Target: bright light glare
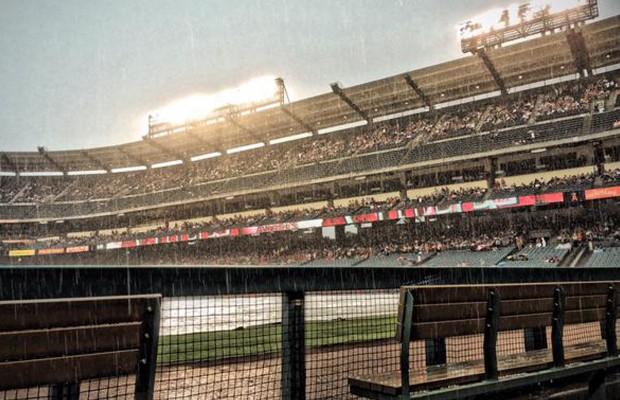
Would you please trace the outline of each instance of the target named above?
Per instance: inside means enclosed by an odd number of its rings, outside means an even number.
[[[549,13],[557,13],[565,10],[575,8],[587,4],[588,0],[531,0],[531,1],[513,4],[503,8],[498,8],[487,11],[473,18],[466,22],[462,22],[457,25],[457,32],[460,39],[466,39],[477,36],[483,33],[504,28],[506,24],[502,19],[503,10],[508,10],[508,25],[514,25],[520,23],[519,8],[523,5],[530,4],[523,16],[523,20],[532,20],[538,12],[549,8]],[[468,24],[472,29],[464,29]]]
[[[152,114],[158,122],[164,123],[179,124],[189,121],[205,119],[216,109],[227,106],[236,106],[267,101],[272,99],[276,102],[278,91],[278,86],[276,82],[276,78],[272,76],[263,76],[249,81],[236,88],[224,90],[213,95],[197,94],[180,99],[157,111]]]

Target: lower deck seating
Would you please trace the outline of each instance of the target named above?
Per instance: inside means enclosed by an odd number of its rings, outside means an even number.
[[[356,257],[351,258],[329,259],[318,258],[304,264],[304,265],[309,266],[332,267],[332,266],[337,267],[350,267],[355,265],[365,260],[364,258]]]
[[[500,248],[495,251],[482,251],[460,250],[448,250],[438,253],[437,256],[424,263],[425,266],[444,266],[448,267],[457,266],[491,266],[495,265],[503,259],[514,250],[514,247],[503,247],[505,248]]]
[[[603,113],[593,115],[591,125],[591,133],[596,133],[606,131],[614,128],[614,124],[620,119],[620,109],[609,112]]]
[[[606,249],[595,251],[587,262],[585,266],[588,267],[620,267],[620,248],[606,248]]]
[[[369,266],[376,267],[388,267],[407,266],[416,265],[418,262],[418,254],[414,253],[408,253],[404,254],[392,254],[385,256],[374,256],[370,257],[365,261],[356,266],[363,267]],[[422,264],[431,257],[433,256],[433,253],[422,253],[419,258]]]
[[[563,261],[570,251],[569,249],[565,249],[552,247],[526,247],[514,255],[515,260],[507,261],[506,266],[540,267],[557,266]]]

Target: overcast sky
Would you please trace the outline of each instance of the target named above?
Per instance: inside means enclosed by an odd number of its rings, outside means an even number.
[[[346,87],[461,57],[455,26],[458,22],[489,9],[517,2],[500,0],[263,0],[0,0],[0,151],[35,150],[42,145],[51,150],[97,147],[141,139],[148,113],[184,96],[196,93],[210,93],[234,86],[257,76],[272,75],[284,78],[292,101],[329,91],[329,83],[339,81]],[[620,1],[599,0],[602,18],[620,14]]]

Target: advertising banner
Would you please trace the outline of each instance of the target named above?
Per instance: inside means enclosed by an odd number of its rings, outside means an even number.
[[[357,215],[352,217],[352,222],[355,223],[359,223],[374,222],[378,221],[378,214],[376,213],[366,213],[368,214]]]
[[[588,200],[604,199],[609,198],[620,197],[620,186],[613,186],[615,187],[610,187],[591,189],[585,191],[585,199]]]
[[[307,220],[299,221],[297,223],[297,227],[298,229],[302,229],[315,228],[322,227],[323,219],[315,219],[311,220]]]
[[[39,249],[37,252],[38,255],[47,255],[58,254],[62,254],[66,251],[65,250],[64,248],[50,248],[46,249]]]
[[[9,250],[9,256],[12,257],[35,256],[35,250],[33,249],[22,249],[20,250]]]
[[[209,236],[210,237],[216,238],[219,237],[224,237],[231,236],[230,234],[230,230],[221,230],[223,231],[218,231],[210,233]]]
[[[256,235],[260,233],[259,231],[259,227],[257,226],[253,226],[249,227],[243,227],[241,230],[241,234],[244,235]]]
[[[548,204],[561,203],[564,201],[564,197],[562,192],[555,192],[553,193],[548,193],[544,194],[536,195],[536,200],[537,204]]]
[[[258,228],[258,233],[276,232],[285,231],[293,231],[298,229],[298,226],[296,222],[288,222],[284,223],[272,224],[260,226]]]
[[[66,253],[79,253],[88,252],[89,250],[89,246],[75,246],[71,247],[67,247],[66,249]]]
[[[158,242],[157,238],[150,237],[148,238],[144,238],[139,240],[139,245],[141,246],[145,246],[154,245],[158,243]]]
[[[127,240],[121,242],[121,248],[132,248],[137,246],[137,241],[135,240]]]
[[[459,202],[458,204],[454,204],[440,205],[435,206],[435,215],[441,215],[455,213],[460,213],[462,209],[461,205]]]
[[[347,224],[345,217],[335,217],[333,218],[324,218],[323,221],[323,227],[329,227],[334,226],[343,225]]]

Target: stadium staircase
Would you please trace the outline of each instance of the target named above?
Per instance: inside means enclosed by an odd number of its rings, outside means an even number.
[[[590,133],[592,120],[592,114],[588,113],[584,118],[581,133],[581,135],[587,135]]]
[[[505,257],[500,260],[496,265],[501,266],[505,265],[508,261],[507,262],[508,257],[512,256],[518,253],[519,252],[518,248],[513,246],[512,250],[507,254],[506,253]]]
[[[592,252],[588,251],[587,252],[587,248],[577,262],[579,263],[573,266],[577,267],[586,267],[590,260],[593,254]]]
[[[605,248],[601,251],[592,253],[590,257],[584,265],[586,267],[598,267],[611,266],[620,267],[620,247],[611,247],[609,248]]]
[[[581,261],[581,260],[587,252],[587,245],[582,244],[577,247],[573,248],[562,262],[557,265],[563,267],[576,267]]]
[[[612,90],[609,97],[606,102],[605,106],[605,110],[608,111],[614,110],[617,105],[618,95],[618,89],[613,89],[615,90]]]
[[[68,185],[61,191],[53,197],[51,201],[55,202],[60,199],[71,190],[76,186],[77,186],[79,182],[80,181],[76,179]]]
[[[431,259],[425,260],[422,265],[428,266],[447,267],[455,267],[464,265],[474,267],[478,267],[482,266],[489,267],[497,265],[509,255],[514,252],[514,246],[500,248],[496,251],[485,251],[477,252],[469,250],[446,250],[436,254],[436,256]]]
[[[29,184],[27,182],[22,188],[18,190],[14,196],[8,201],[8,204],[14,204],[24,193],[29,188]]]
[[[492,105],[488,105],[483,112],[480,117],[479,121],[477,122],[474,130],[477,133],[481,132],[482,128],[484,125],[486,119],[493,107]]]
[[[537,119],[537,113],[542,103],[544,96],[544,94],[539,94],[536,100],[530,117],[528,121],[528,125],[531,125],[535,123]]]

